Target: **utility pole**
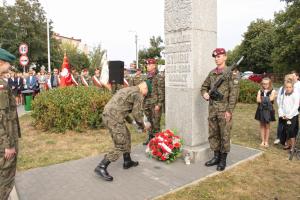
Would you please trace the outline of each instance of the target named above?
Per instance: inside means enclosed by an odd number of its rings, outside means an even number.
[[[138,54],[138,36],[136,32],[135,36],[135,40],[136,50],[136,67],[139,68]]]
[[[139,65],[138,57],[138,35],[136,31],[130,30],[128,31],[131,32],[135,33],[135,40],[136,54],[136,68],[140,68],[139,67],[138,63]]]
[[[49,24],[49,20],[47,15],[46,19],[47,17],[47,41],[48,55],[48,72],[51,73],[51,67],[50,64],[51,66],[50,61],[50,32],[49,28],[50,30]]]

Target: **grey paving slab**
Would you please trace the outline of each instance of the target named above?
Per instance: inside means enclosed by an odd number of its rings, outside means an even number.
[[[126,170],[122,169],[122,158],[110,165],[108,170],[114,178],[114,182],[106,182],[99,178],[93,171],[97,164],[102,159],[103,155],[96,156],[41,168],[34,169],[19,173],[17,173],[16,180],[16,188],[20,200],[120,200],[136,200],[151,199],[169,192],[208,176],[216,173],[215,167],[204,167],[204,163],[200,162],[186,166],[182,158],[171,164],[167,164],[147,158],[145,154],[145,147],[141,146],[137,146],[132,153],[132,159],[140,161],[140,166]],[[228,162],[229,166],[233,166],[238,163],[244,160],[261,154],[260,150],[251,149],[235,145],[232,145],[232,150],[228,158]]]
[[[17,106],[18,117],[19,116],[20,117],[25,114],[30,112],[26,112],[25,109],[24,105],[21,105]]]

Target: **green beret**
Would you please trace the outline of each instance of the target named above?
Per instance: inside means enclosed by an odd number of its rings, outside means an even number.
[[[152,85],[150,81],[151,80],[147,80],[144,82],[146,82],[148,90],[148,94],[151,94],[152,90]]]
[[[0,49],[0,60],[2,60],[10,63],[16,60],[16,57],[7,51],[1,48]]]

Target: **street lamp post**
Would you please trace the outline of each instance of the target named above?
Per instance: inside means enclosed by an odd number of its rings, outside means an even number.
[[[138,54],[138,36],[136,32],[135,38],[136,52],[136,67],[139,68]]]
[[[139,65],[138,57],[138,36],[136,31],[129,30],[131,31],[128,32],[134,32],[135,34],[135,39],[136,53],[136,67],[139,68],[139,67],[138,63]]]
[[[50,35],[49,24],[49,20],[47,16],[47,41],[48,55],[48,72],[51,73],[50,58]]]

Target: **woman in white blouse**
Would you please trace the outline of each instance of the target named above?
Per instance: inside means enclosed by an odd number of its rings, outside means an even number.
[[[285,145],[284,149],[289,149],[294,147],[295,145],[295,140],[298,130],[297,125],[298,117],[299,111],[298,113],[299,102],[300,98],[298,93],[294,91],[294,86],[293,82],[289,81],[286,81],[284,85],[284,91],[285,91],[280,100],[278,110],[279,117],[281,117],[284,121],[284,136],[281,140],[281,143]]]

